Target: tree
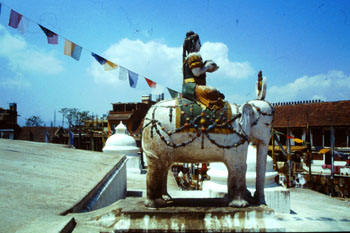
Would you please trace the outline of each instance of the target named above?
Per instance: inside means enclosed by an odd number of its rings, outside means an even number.
[[[44,123],[40,117],[41,116],[36,116],[34,115],[26,119],[26,121],[25,125],[28,126],[29,126],[33,127],[42,126]]]
[[[68,126],[69,128],[82,126],[84,121],[92,119],[92,117],[93,116],[89,115],[89,111],[80,111],[79,109],[75,108],[63,108],[58,112],[62,113],[62,118],[63,118],[62,122],[62,126],[65,118],[67,120]]]

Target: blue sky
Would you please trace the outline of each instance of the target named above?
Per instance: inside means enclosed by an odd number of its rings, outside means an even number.
[[[0,18],[0,107],[7,108],[9,103],[17,102],[20,126],[24,124],[25,119],[33,115],[39,115],[49,126],[56,110],[56,125],[61,123],[61,115],[57,112],[64,107],[74,107],[91,112],[100,116],[107,113],[112,107],[111,103],[122,102],[139,102],[142,95],[165,93],[165,98],[170,98],[166,87],[180,91],[182,82],[181,65],[182,44],[186,31],[193,30],[199,34],[203,45],[201,52],[204,59],[213,59],[220,67],[218,71],[207,75],[208,85],[215,87],[225,94],[227,101],[241,104],[255,97],[255,85],[258,71],[262,70],[267,80],[267,101],[273,102],[318,99],[326,101],[350,100],[350,1],[177,1],[155,1],[49,0],[0,0],[2,7]],[[118,70],[106,71],[90,56],[91,51],[100,55],[113,62],[139,74],[138,86],[132,89],[127,81],[118,80]],[[8,26],[9,12],[11,8],[22,14],[27,19],[26,29],[22,32]],[[63,54],[64,37],[83,47],[81,58],[77,61]],[[37,24],[41,24],[59,35],[59,45],[49,45],[45,36]],[[144,75],[158,84],[157,90],[151,90],[143,79]]]

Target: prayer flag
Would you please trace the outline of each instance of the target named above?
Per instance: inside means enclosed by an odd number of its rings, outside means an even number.
[[[100,56],[92,52],[91,55],[102,65],[104,65],[105,64],[107,60]]]
[[[176,91],[172,89],[168,88],[167,88],[169,92],[169,93],[173,99],[179,96],[179,92]]]
[[[40,25],[39,26],[45,34],[47,37],[49,45],[50,44],[58,44],[58,35],[50,30]]]
[[[304,141],[303,140],[298,138],[294,138],[293,140],[297,143],[303,143]]]
[[[156,82],[153,81],[145,77],[144,77],[146,81],[150,88],[156,88]]]
[[[76,60],[79,61],[82,49],[83,48],[70,41],[66,39],[65,41],[64,52],[65,55],[70,56]]]
[[[9,23],[8,25],[14,28],[17,28],[22,18],[22,15],[11,9],[10,17],[9,19]]]
[[[320,154],[324,154],[330,151],[330,149],[328,148],[325,148],[321,149],[318,153]]]
[[[127,80],[128,76],[128,70],[125,68],[121,66],[119,66],[119,80],[123,80],[123,81]]]
[[[129,70],[128,71],[129,81],[130,87],[135,88],[137,84],[138,76],[138,74],[133,72]]]
[[[27,30],[29,21],[24,17],[23,16],[18,26],[18,30],[21,34],[25,34],[25,33]]]
[[[294,137],[287,135],[286,134],[287,139],[294,139]]]
[[[106,63],[104,65],[104,70],[107,71],[112,70],[118,67],[118,65],[117,65],[112,62],[108,60],[106,60]]]
[[[71,147],[74,147],[74,135],[72,131],[70,129],[69,131],[69,145],[70,143]]]
[[[2,6],[0,2],[0,4],[0,16],[1,14],[1,8]]]

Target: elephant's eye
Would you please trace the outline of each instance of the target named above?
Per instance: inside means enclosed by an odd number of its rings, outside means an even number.
[[[269,123],[265,123],[266,127],[267,126],[271,125]]]

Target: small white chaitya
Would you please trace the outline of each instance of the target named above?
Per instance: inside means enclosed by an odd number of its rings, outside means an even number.
[[[119,125],[115,127],[115,134],[114,134],[108,138],[103,149],[104,154],[105,153],[122,154],[126,155],[128,159],[127,164],[127,170],[134,169],[140,171],[140,160],[139,156],[137,152],[139,152],[139,148],[136,146],[136,142],[134,138],[131,136],[127,134],[127,129],[125,125],[124,125],[121,121]]]

